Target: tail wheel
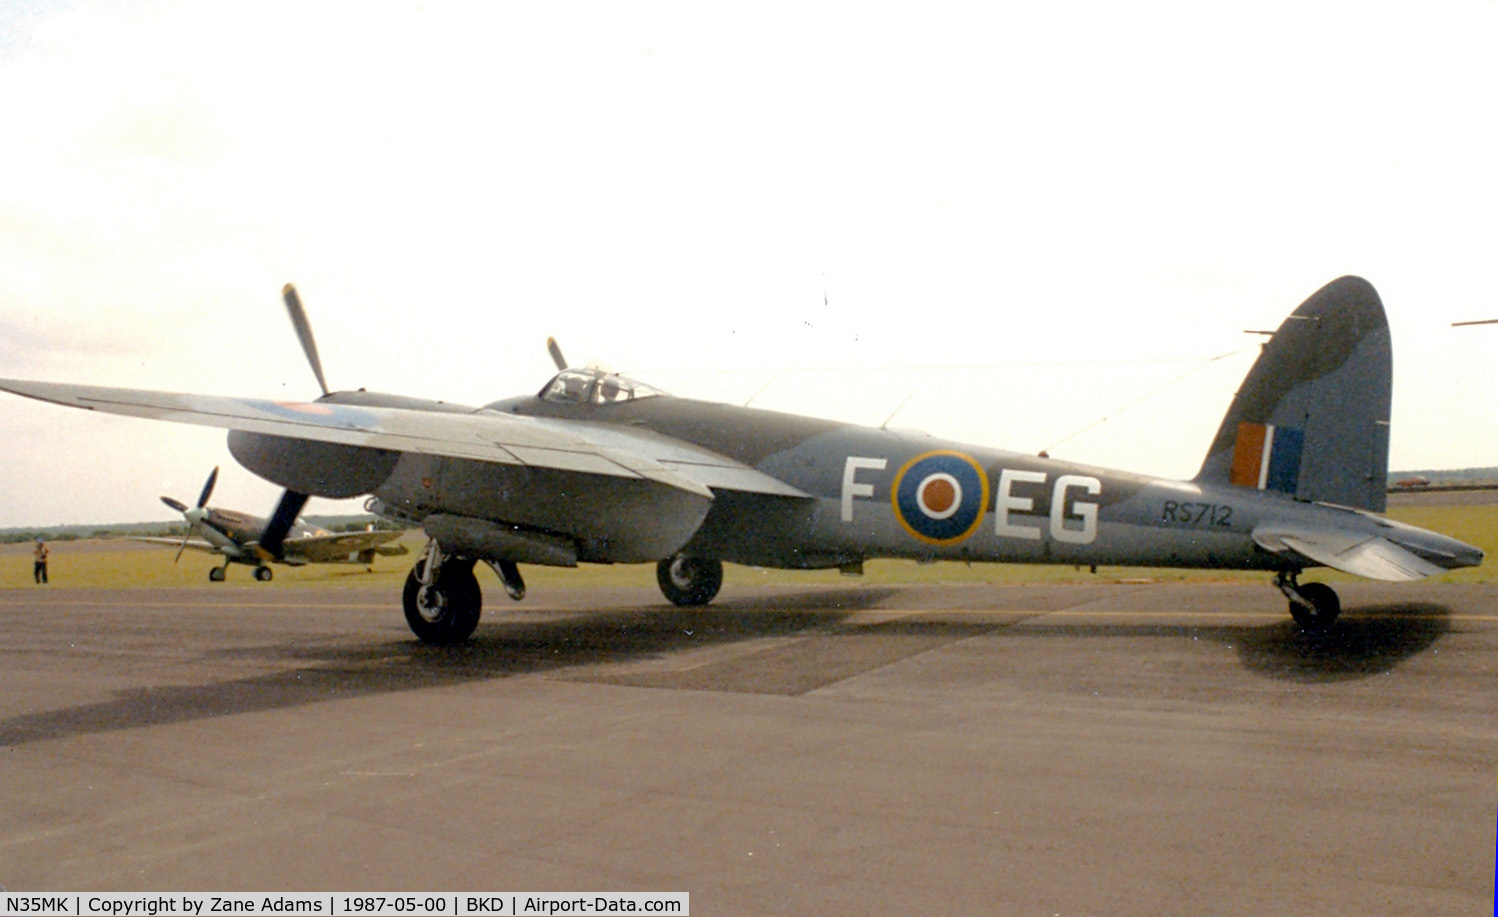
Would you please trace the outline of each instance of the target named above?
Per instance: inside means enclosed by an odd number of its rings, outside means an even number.
[[[475,630],[481,614],[482,594],[473,571],[473,561],[450,557],[440,568],[435,583],[422,585],[421,576],[424,560],[416,565],[408,575],[403,592],[403,607],[408,626],[422,642],[435,645],[450,645],[464,642]]]
[[[1322,583],[1309,583],[1299,586],[1297,590],[1299,597],[1305,604],[1292,600],[1289,604],[1290,615],[1304,631],[1318,633],[1329,629],[1340,613],[1340,600],[1332,588]]]
[[[674,604],[680,606],[699,606],[707,604],[715,597],[722,585],[723,571],[721,562],[715,559],[697,558],[679,554],[658,563],[657,572],[658,583],[664,596]]]

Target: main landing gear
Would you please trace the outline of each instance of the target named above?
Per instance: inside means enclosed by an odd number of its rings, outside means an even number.
[[[1329,629],[1340,613],[1340,599],[1331,587],[1321,583],[1297,584],[1298,571],[1280,571],[1276,576],[1274,583],[1285,595],[1289,601],[1289,611],[1295,623],[1308,633],[1322,633]]]
[[[482,593],[474,574],[475,558],[444,553],[436,541],[431,540],[408,575],[403,592],[403,610],[409,627],[422,642],[437,645],[453,645],[465,641],[475,630],[482,611]],[[525,585],[517,565],[510,561],[488,561],[499,577],[508,596],[517,602],[525,595]]]
[[[453,645],[465,641],[476,629],[482,611],[482,594],[474,574],[475,558],[445,553],[436,541],[431,540],[407,577],[403,592],[403,610],[409,627],[422,642],[435,645]],[[658,563],[657,576],[662,593],[677,606],[701,606],[711,601],[722,587],[723,564],[715,559],[677,555]],[[485,561],[498,575],[509,598],[519,601],[525,595],[525,585],[517,565],[511,561]]]
[[[662,592],[673,604],[680,606],[704,606],[715,597],[721,587],[723,579],[723,564],[715,559],[699,558],[678,554],[657,564],[657,579]]]
[[[229,563],[225,563],[223,566],[210,568],[208,575],[210,582],[219,583],[226,581]],[[273,571],[269,566],[259,565],[253,570],[253,575],[256,580],[262,582],[270,582],[273,577]]]

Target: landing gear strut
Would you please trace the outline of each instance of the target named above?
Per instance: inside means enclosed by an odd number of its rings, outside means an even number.
[[[721,588],[723,577],[722,563],[715,559],[699,558],[678,554],[658,563],[657,572],[658,583],[665,597],[677,606],[702,606],[710,602]]]
[[[500,560],[498,561],[486,561],[500,579],[507,595],[513,600],[518,602],[524,598],[526,587],[516,562]]]
[[[1293,619],[1303,630],[1313,633],[1321,633],[1329,629],[1340,613],[1340,601],[1332,587],[1319,583],[1297,584],[1298,571],[1281,571],[1276,575],[1275,584],[1289,600],[1289,611]]]
[[[433,539],[408,575],[403,593],[403,609],[409,626],[419,639],[428,644],[447,645],[461,643],[471,635],[478,623],[482,606],[482,595],[473,571],[474,559],[444,554]]]

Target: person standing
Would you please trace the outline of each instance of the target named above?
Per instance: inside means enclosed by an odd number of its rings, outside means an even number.
[[[34,568],[34,576],[37,584],[48,584],[48,578],[47,566],[49,551],[44,540],[38,538],[34,554],[35,559]]]

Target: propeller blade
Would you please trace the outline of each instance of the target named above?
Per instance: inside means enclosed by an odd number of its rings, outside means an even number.
[[[330,394],[325,380],[312,331],[298,294],[292,284],[288,283],[283,287],[283,298],[295,330],[324,396]]]
[[[568,365],[557,342],[554,337],[548,337],[547,342],[547,349],[559,372],[567,369]]]
[[[184,515],[188,524],[184,537],[174,559],[174,564],[179,562],[196,527],[208,514],[204,509],[215,487],[220,468],[215,467],[209,476],[200,495],[196,508],[191,509],[180,501],[164,495],[160,498],[165,505]]]
[[[215,467],[208,478],[196,504],[199,509],[205,507],[215,487],[219,472],[219,468]]]
[[[287,490],[283,495],[259,540],[259,548],[274,558],[280,558],[284,541],[291,527],[309,499],[309,495]]]

